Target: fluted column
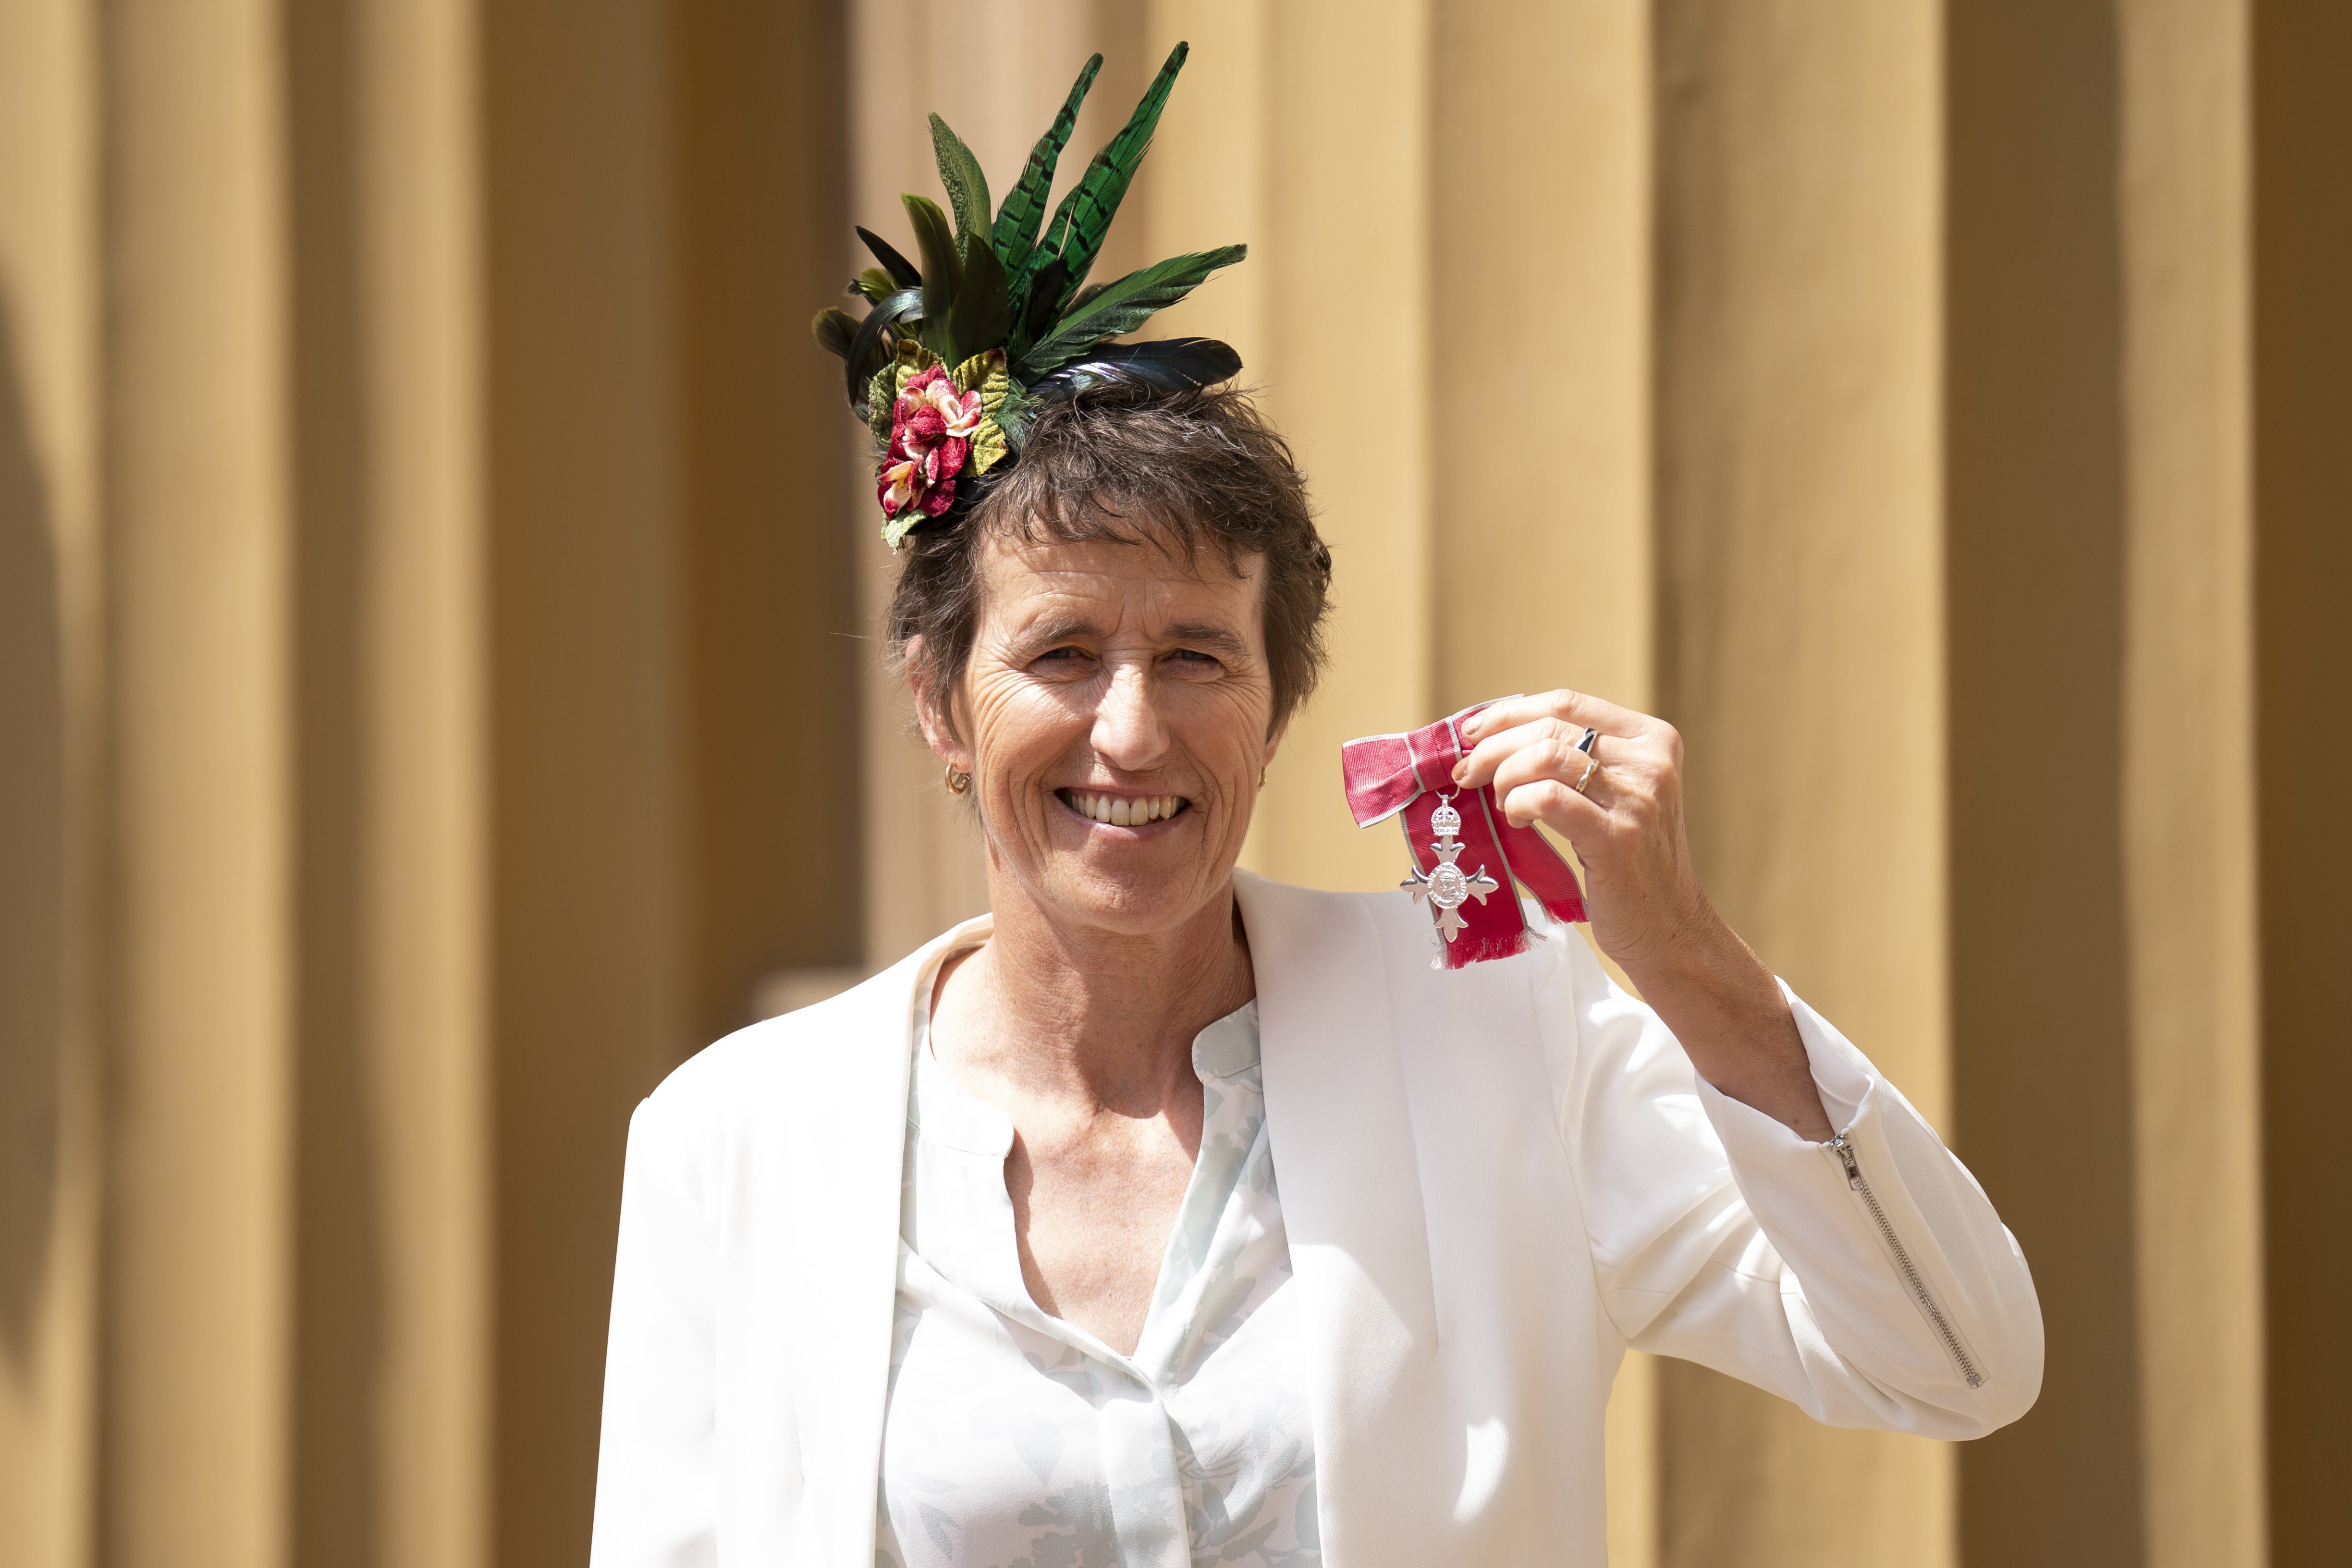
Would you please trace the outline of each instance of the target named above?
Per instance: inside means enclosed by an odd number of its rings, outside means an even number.
[[[375,1168],[366,1188],[377,1252],[373,1302],[342,1301],[377,1325],[357,1405],[320,1415],[355,1428],[365,1507],[306,1486],[303,1505],[327,1559],[385,1568],[472,1568],[488,1562],[493,1502],[491,1336],[494,1282],[489,1085],[488,627],[483,474],[483,360],[475,32],[473,0],[369,0],[353,25],[357,390],[365,454],[357,482],[362,630],[354,675],[364,777],[356,826],[356,1079],[366,1100]]]
[[[2126,424],[2121,816],[2133,1050],[2130,1067],[2144,1531],[2150,1568],[2251,1568],[2267,1561],[2263,1493],[2262,1276],[2258,1041],[2251,399],[2251,83],[2247,7],[2239,0],[2137,0],[2119,7],[2122,404]],[[2179,766],[2185,719],[2198,731],[2196,769]]]
[[[1339,5],[1311,0],[1268,8],[1265,235],[1248,237],[1265,302],[1265,340],[1253,368],[1266,388],[1264,402],[1307,468],[1321,531],[1332,550],[1339,611],[1329,628],[1330,670],[1314,700],[1294,719],[1255,820],[1244,863],[1278,879],[1317,887],[1393,886],[1398,848],[1389,836],[1357,832],[1339,788],[1338,747],[1348,738],[1425,721],[1435,700],[1433,382],[1430,6],[1421,0]]]
[[[121,1568],[268,1568],[287,1559],[292,1184],[291,736],[289,457],[287,441],[286,187],[277,11],[257,0],[131,1],[106,13],[107,519],[111,657],[113,1039],[108,1095],[101,1553]]]
[[[1939,458],[1937,13],[1930,3],[1663,0],[1658,8],[1657,510],[1659,708],[1686,736],[1692,853],[1717,907],[1770,965],[1847,1032],[1932,1121],[1948,1124]],[[1817,1561],[1827,1539],[1858,1562],[1952,1562],[1950,1450],[1913,1438],[1823,1428],[1767,1395],[1697,1368],[1667,1363],[1662,1412],[1664,1563],[1790,1564]]]

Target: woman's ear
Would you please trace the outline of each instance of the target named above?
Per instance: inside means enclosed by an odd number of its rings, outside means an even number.
[[[925,639],[919,635],[908,640],[904,659],[919,726],[928,745],[943,763],[960,772],[970,773],[969,752],[958,738],[941,694],[931,686],[925,653]]]
[[[1289,721],[1286,716],[1282,722],[1274,728],[1268,738],[1264,757],[1264,764],[1270,765],[1286,734]]]

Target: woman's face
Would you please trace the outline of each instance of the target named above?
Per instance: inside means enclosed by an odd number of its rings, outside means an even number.
[[[950,727],[940,722],[933,693],[916,692],[927,738],[945,761],[973,776],[1002,918],[1008,880],[1047,918],[1129,935],[1170,931],[1223,897],[1247,829],[1257,783],[1279,740],[1267,734],[1273,697],[1262,626],[1263,562],[1245,556],[1234,571],[1211,548],[1192,565],[1151,543],[1038,542],[997,536],[981,545],[982,612]]]

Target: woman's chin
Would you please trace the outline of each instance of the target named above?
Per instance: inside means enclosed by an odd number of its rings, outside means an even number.
[[[1059,921],[1120,936],[1140,937],[1179,931],[1199,915],[1203,905],[1218,896],[1230,879],[1230,865],[1221,876],[1210,876],[1196,855],[1150,851],[1171,848],[1165,840],[1138,842],[1132,836],[1124,843],[1102,842],[1076,856],[1056,856],[1043,880],[1043,900]]]

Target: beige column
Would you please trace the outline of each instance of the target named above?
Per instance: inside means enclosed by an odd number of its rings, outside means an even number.
[[[358,1051],[373,1132],[377,1300],[367,1305],[377,1329],[366,1404],[357,1412],[373,1464],[362,1549],[379,1568],[467,1568],[488,1561],[491,1463],[492,1212],[489,1085],[486,571],[481,437],[483,400],[475,6],[466,0],[371,0],[354,26],[358,385],[365,447],[359,521],[362,629],[357,674],[364,776],[358,825]]]
[[[248,0],[133,2],[106,12],[108,535],[112,707],[114,1009],[108,1146],[102,1555],[128,1568],[267,1568],[286,1559],[290,1235],[289,456],[286,444],[285,213],[278,11]]]
[[[477,35],[481,159],[483,395],[489,916],[494,1291],[491,1557],[501,1564],[578,1563],[587,1553],[613,1260],[626,1124],[638,1100],[696,1046],[688,958],[688,742],[681,628],[667,14],[649,0],[519,0],[484,7]]]
[[[2144,1532],[2151,1568],[2251,1567],[2267,1561],[2263,1497],[2262,1280],[2258,1103],[2250,480],[2250,87],[2246,6],[2234,0],[2139,0],[2120,8],[2123,407],[2126,427],[2122,805],[2130,984]],[[2197,767],[2179,765],[2190,731]]]
[[[1948,1127],[1938,445],[1938,12],[1929,3],[1662,0],[1657,11],[1657,702],[1686,737],[1692,847],[1715,902],[1773,968],[1843,1027],[1927,1114]],[[1696,1565],[1811,1563],[1830,1550],[1858,1562],[1951,1563],[1954,1470],[1949,1449],[1914,1438],[1822,1428],[1767,1394],[1673,1362],[1663,1372],[1663,1563]]]
[[[1244,863],[1283,880],[1330,888],[1393,887],[1398,849],[1391,837],[1356,829],[1339,788],[1339,745],[1350,737],[1416,725],[1434,714],[1436,662],[1433,536],[1433,441],[1430,46],[1433,9],[1420,0],[1309,1],[1269,7],[1265,233],[1252,236],[1249,268],[1262,271],[1265,337],[1254,371],[1265,386],[1265,403],[1308,472],[1322,532],[1334,552],[1336,613],[1329,631],[1330,673],[1313,702],[1295,720],[1258,807]]]
[[[1563,5],[1482,0],[1435,8],[1430,57],[1433,493],[1430,595],[1434,661],[1432,710],[1391,721],[1415,723],[1488,697],[1567,686],[1648,711],[1655,707],[1652,494],[1653,70],[1649,7],[1599,0]],[[1610,1545],[1612,1568],[1648,1568],[1659,1561],[1659,1363],[1635,1352],[1620,1372],[1607,1419]],[[1370,835],[1393,865],[1402,861],[1391,827]],[[1509,290],[1524,290],[1525,309],[1499,309]]]
[[[688,0],[668,7],[673,50],[678,472],[691,786],[691,988],[697,1044],[745,1024],[759,977],[781,967],[846,966],[864,955],[860,898],[859,679],[867,646],[856,610],[853,477],[832,458],[846,417],[838,365],[810,339],[809,316],[841,296],[847,171],[846,6],[818,0]]]
[[[31,1568],[77,1568],[89,1554],[96,1444],[97,1154],[99,1012],[100,765],[103,735],[98,411],[99,331],[97,79],[92,12],[76,0],[0,7],[0,1560]]]

